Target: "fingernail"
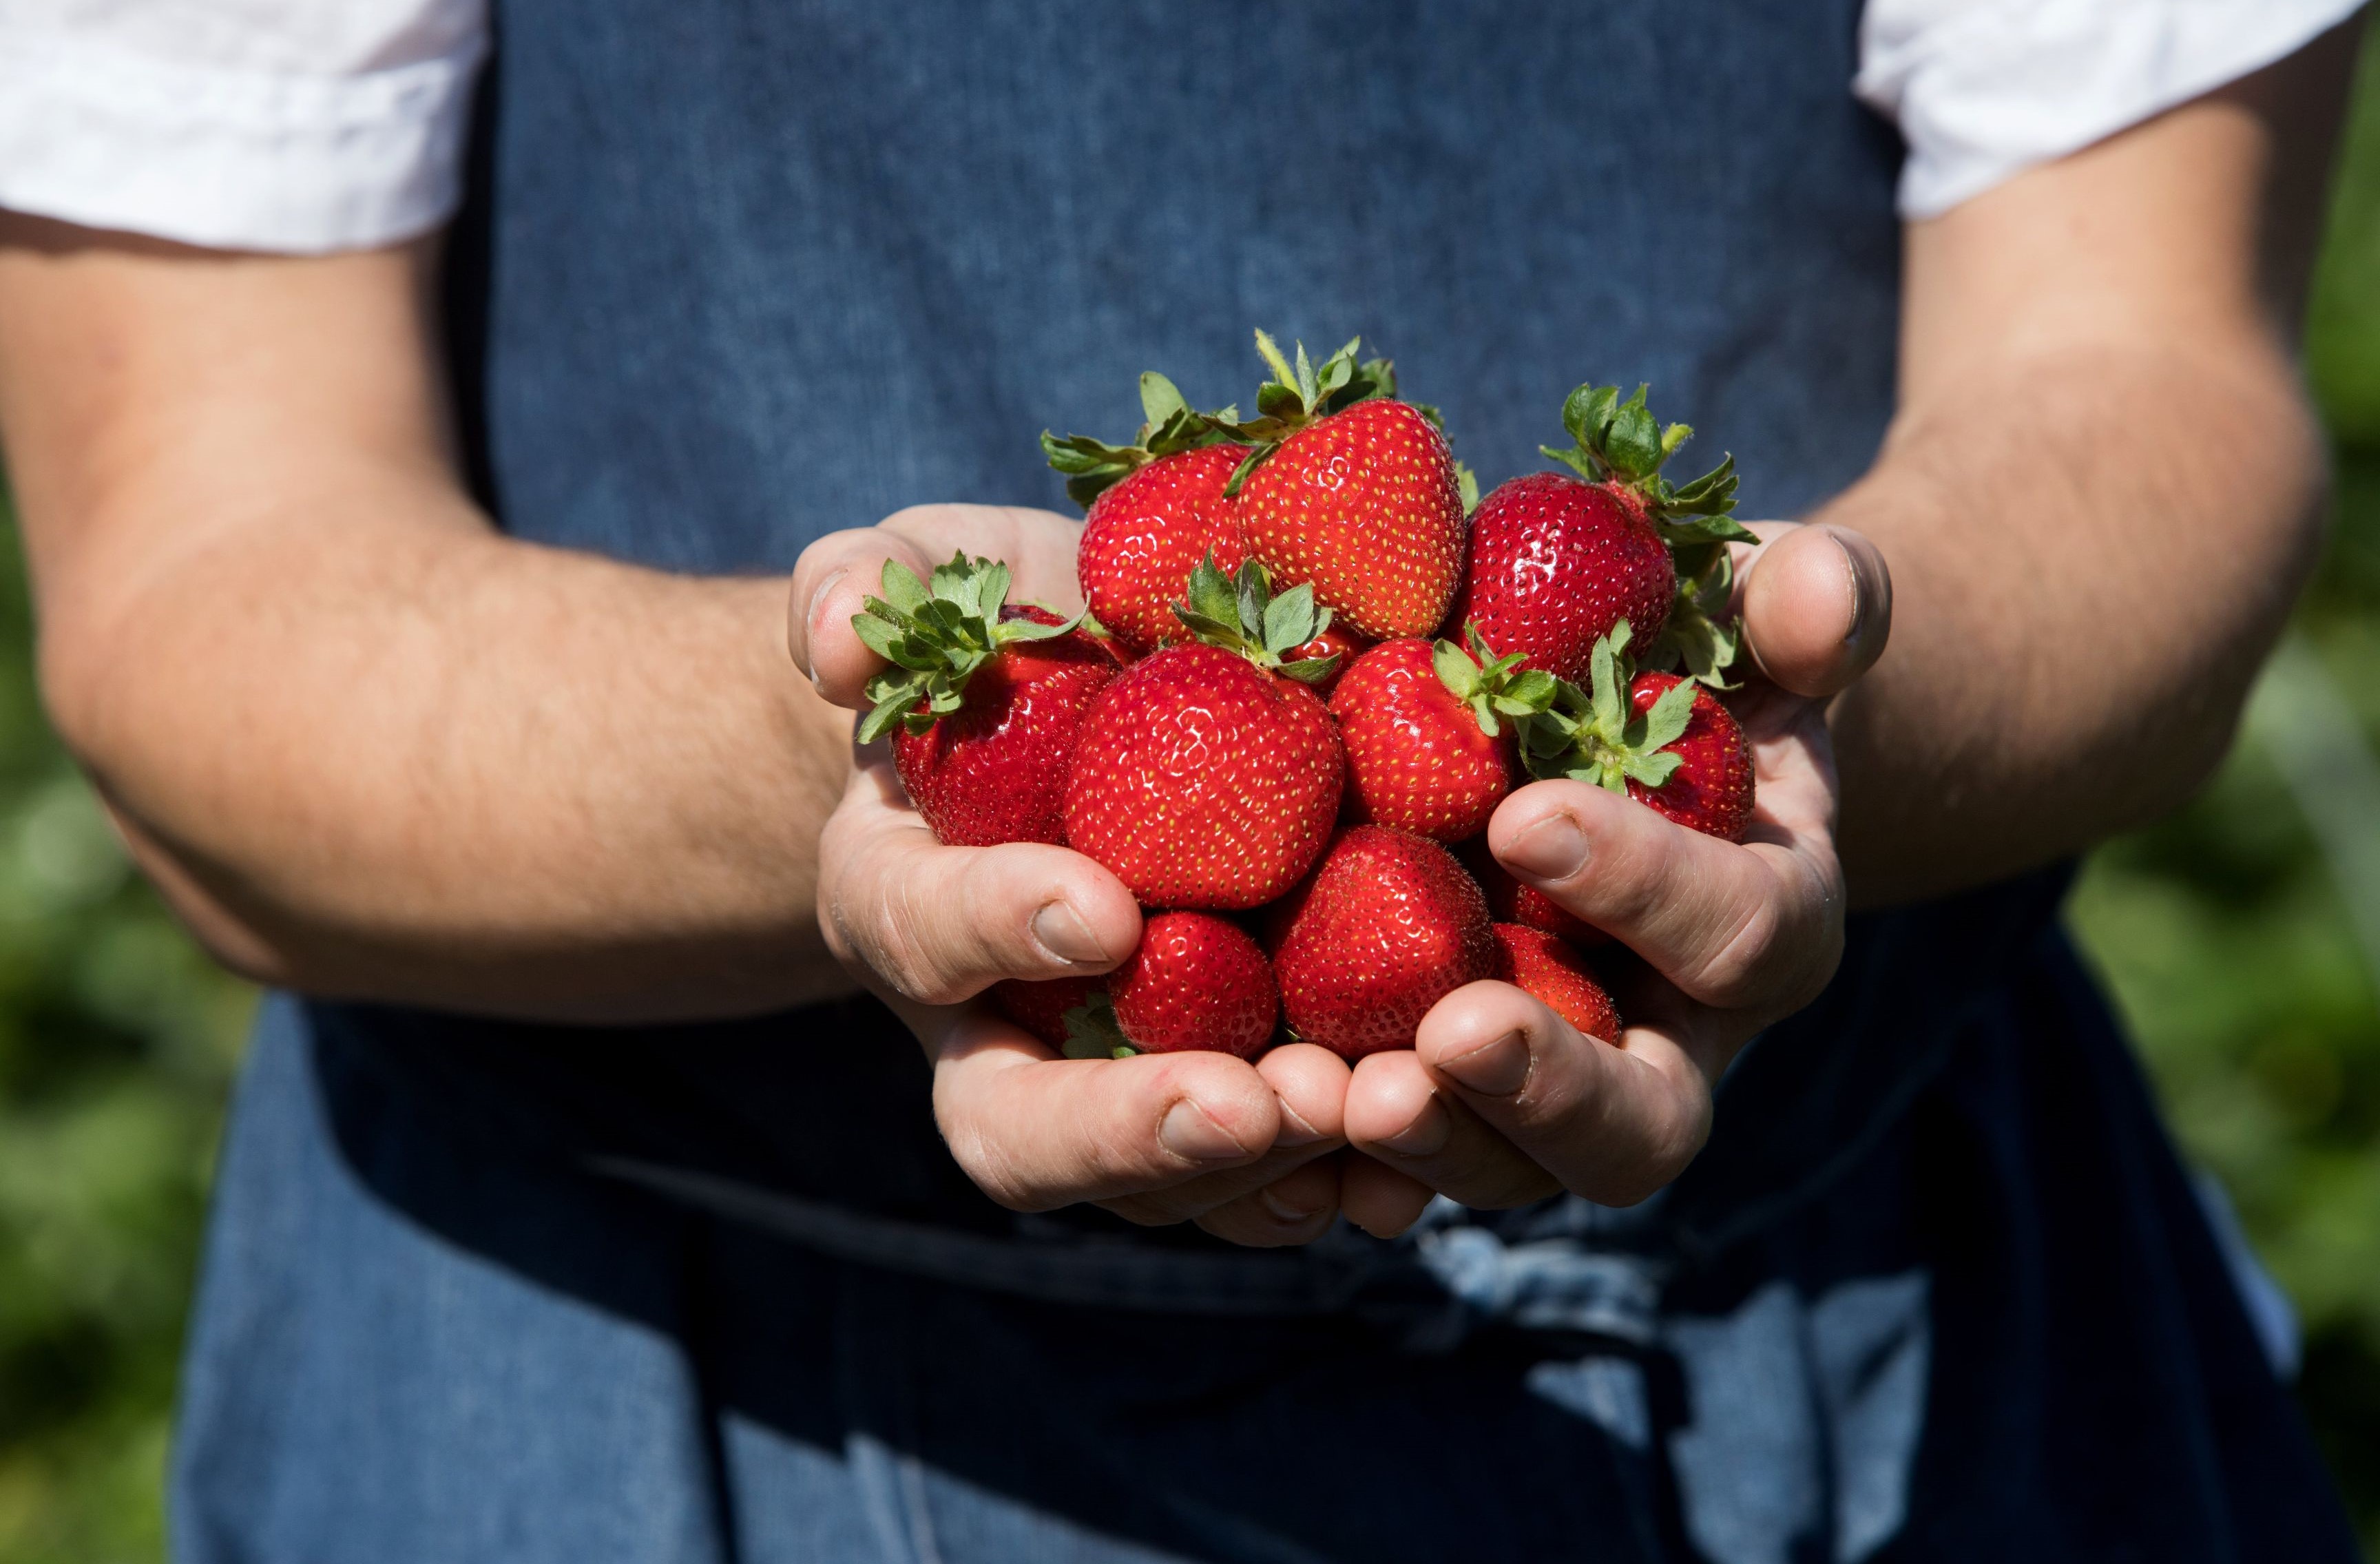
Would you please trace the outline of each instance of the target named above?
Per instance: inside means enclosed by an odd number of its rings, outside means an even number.
[[[814,636],[819,629],[818,617],[830,594],[848,573],[847,568],[835,570],[815,589],[805,612],[804,624]]]
[[[1043,904],[1031,918],[1032,934],[1042,949],[1058,960],[1071,964],[1093,964],[1107,961],[1107,952],[1081,916],[1063,900]]]
[[[1269,1187],[1259,1192],[1259,1201],[1276,1219],[1285,1224],[1294,1224],[1304,1222],[1315,1215],[1315,1209],[1296,1205],[1283,1199]]]
[[[1859,563],[1847,543],[1840,536],[1830,536],[1830,540],[1842,555],[1847,574],[1852,602],[1849,628],[1843,639],[1844,646],[1857,648],[1861,643],[1868,614],[1868,594],[1864,588]]]
[[[1383,1147],[1406,1157],[1428,1157],[1442,1149],[1451,1136],[1452,1120],[1443,1105],[1434,1094],[1410,1124],[1395,1134],[1382,1138],[1379,1143]]]
[[[1499,856],[1506,866],[1544,879],[1564,879],[1575,874],[1585,864],[1588,849],[1586,839],[1575,821],[1565,813],[1548,816],[1527,829]]]
[[[1526,1081],[1530,1065],[1530,1056],[1525,1037],[1518,1031],[1509,1032],[1478,1048],[1439,1061],[1436,1067],[1467,1088],[1484,1095],[1501,1097],[1515,1094]]]
[[[1187,1161],[1220,1161],[1242,1159],[1248,1151],[1193,1099],[1184,1098],[1168,1110],[1160,1125],[1160,1140],[1169,1152]]]
[[[1327,1138],[1299,1114],[1285,1101],[1277,1098],[1282,1125],[1275,1136],[1274,1146],[1291,1147],[1313,1144]]]

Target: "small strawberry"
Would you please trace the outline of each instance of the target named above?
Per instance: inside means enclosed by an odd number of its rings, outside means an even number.
[[[1278,1017],[1278,1000],[1270,964],[1254,939],[1234,923],[1204,912],[1166,912],[1148,917],[1136,951],[1108,980],[1114,1021],[1127,1045],[1142,1052],[1220,1051],[1249,1059],[1264,1049],[1272,1037]]]
[[[1516,879],[1495,859],[1484,836],[1474,838],[1458,849],[1458,855],[1481,886],[1495,921],[1536,929],[1583,948],[1611,942],[1609,934],[1574,915],[1543,892]]]
[[[1300,346],[1293,367],[1267,333],[1257,333],[1257,346],[1277,377],[1259,390],[1256,420],[1225,426],[1231,435],[1254,443],[1231,485],[1249,552],[1284,585],[1313,585],[1318,598],[1365,636],[1382,639],[1427,634],[1438,626],[1462,574],[1465,481],[1430,410],[1396,400],[1393,368],[1384,359],[1355,362],[1354,340],[1317,369]]]
[[[1342,677],[1330,702],[1349,756],[1348,818],[1406,830],[1444,842],[1459,842],[1480,832],[1512,784],[1515,764],[1514,729],[1508,720],[1543,710],[1554,697],[1556,680],[1543,670],[1518,671],[1519,654],[1496,658],[1473,627],[1471,652],[1446,639],[1434,644],[1415,637],[1384,642],[1365,653]]]
[[[1585,678],[1593,644],[1624,620],[1636,626],[1648,663],[1667,668],[1683,661],[1698,678],[1716,684],[1735,654],[1735,634],[1712,621],[1728,598],[1729,540],[1750,540],[1753,535],[1729,516],[1737,485],[1730,456],[1711,472],[1679,488],[1659,474],[1664,462],[1693,432],[1682,423],[1658,429],[1645,406],[1645,387],[1621,403],[1616,388],[1582,385],[1565,401],[1563,418],[1575,442],[1573,450],[1543,449],[1579,476],[1542,473],[1508,481],[1488,495],[1474,515],[1469,554],[1456,612],[1475,622],[1493,645],[1525,654],[1534,665],[1572,682]]]
[[[1569,777],[1627,794],[1681,825],[1730,841],[1741,841],[1748,829],[1755,803],[1754,764],[1749,744],[1734,716],[1705,685],[1667,673],[1633,673],[1625,656],[1631,630],[1625,621],[1592,649],[1590,692],[1564,683],[1553,709],[1533,718],[1522,746],[1524,763],[1538,778]]]
[[[1068,476],[1067,491],[1088,510],[1078,551],[1078,576],[1092,616],[1134,653],[1145,653],[1160,644],[1188,638],[1171,611],[1195,564],[1211,553],[1227,571],[1236,571],[1246,554],[1234,508],[1223,491],[1247,453],[1245,447],[1224,443],[1219,426],[1237,417],[1235,407],[1210,414],[1193,413],[1169,379],[1152,372],[1141,376],[1141,395],[1147,418],[1134,446],[1111,447],[1083,436],[1056,437],[1045,430],[1040,441],[1050,465]]]
[[[1108,979],[1069,976],[1039,981],[1007,978],[992,985],[984,996],[995,1011],[1050,1047],[1065,1049],[1070,1039],[1065,1015],[1088,1004],[1094,992],[1102,990]]]
[[[1585,1036],[1616,1044],[1622,1025],[1615,1006],[1582,955],[1560,939],[1540,930],[1508,923],[1497,923],[1492,928],[1500,948],[1497,976],[1539,1000]]]
[[[1432,1006],[1452,989],[1495,975],[1498,949],[1485,901],[1477,886],[1443,845],[1410,833],[1378,826],[1355,826],[1340,834],[1281,927],[1273,963],[1288,1023],[1299,1039],[1322,1045],[1352,1061],[1371,1053],[1413,1047],[1416,1027]]]
[[[1269,598],[1262,568],[1250,562],[1232,583],[1208,561],[1193,573],[1187,601],[1176,610],[1185,625],[1220,642],[1164,648],[1127,668],[1094,701],[1083,721],[1065,793],[1065,842],[1114,871],[1143,904],[1160,908],[1233,909],[1262,906],[1293,887],[1326,844],[1343,786],[1344,757],[1336,726],[1305,683],[1329,674],[1329,661],[1282,661],[1283,654],[1314,639],[1325,625],[1309,588]]]
[[[1004,606],[1011,574],[1005,565],[959,555],[932,572],[930,586],[900,563],[887,561],[880,576],[883,597],[869,597],[852,624],[862,642],[895,665],[870,682],[866,692],[873,706],[859,724],[858,738],[868,744],[892,729],[894,763],[904,785],[936,838],[946,844],[978,846],[1018,841],[1059,843],[1066,770],[1085,710],[1119,669],[1109,648],[1043,608]]]

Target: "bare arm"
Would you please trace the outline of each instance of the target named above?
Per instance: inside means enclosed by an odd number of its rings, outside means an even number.
[[[1896,603],[1891,649],[1834,712],[1844,796],[1841,846],[1856,902],[1900,902],[1982,882],[2075,851],[2173,807],[2193,792],[2225,749],[2249,684],[2317,555],[2326,471],[2318,431],[2291,355],[2353,42],[2350,27],[2255,77],[1985,195],[1908,233],[1900,412],[1872,474],[1821,513],[1874,539],[1889,562]]]
[[[623,1019],[752,1011],[847,988],[815,921],[816,841],[846,778],[849,719],[800,685],[783,651],[784,582],[679,577],[500,537],[461,491],[451,459],[425,298],[430,247],[316,260],[224,256],[0,214],[0,426],[37,588],[43,690],[54,720],[108,799],[143,866],[217,954],[255,977],[308,989],[545,1016]]]

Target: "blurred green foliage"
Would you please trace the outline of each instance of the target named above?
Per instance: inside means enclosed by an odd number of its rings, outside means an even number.
[[[207,1170],[253,996],[200,957],[128,866],[94,802],[40,717],[30,670],[31,627],[17,552],[0,535],[0,1564],[103,1564],[159,1558],[161,1481],[176,1351],[197,1255]],[[2349,915],[2350,890],[2276,763],[2285,723],[2306,716],[2264,688],[2233,756],[2204,795],[2176,818],[2097,853],[2078,887],[2069,916],[2135,1032],[2186,1150],[2225,1181],[2257,1246],[2301,1310],[2308,1341],[2301,1395],[2376,1558],[2380,1558],[2380,940],[2365,950]],[[2380,753],[2380,30],[2374,30],[2309,327],[2309,362],[2340,451],[2338,531],[2294,631]],[[2380,907],[2380,883],[2359,891]]]

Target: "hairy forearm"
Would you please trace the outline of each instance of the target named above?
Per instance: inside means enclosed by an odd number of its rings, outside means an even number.
[[[849,717],[816,698],[785,659],[782,581],[686,579],[494,536],[433,480],[390,474],[335,493],[285,496],[44,639],[44,684],[53,712],[161,884],[218,952],[261,978],[318,991],[544,1016],[628,1019],[749,1012],[842,989],[813,916],[817,835],[844,777]],[[144,484],[110,503],[164,503]],[[440,506],[465,513],[437,522],[418,513]]]
[[[1873,472],[1821,514],[1874,538],[1890,562],[1895,602],[1891,644],[1876,670],[1839,701],[1832,716],[1843,774],[1842,845],[1854,901],[1871,905],[1942,893],[2040,865],[2157,816],[2187,798],[2224,752],[2248,687],[2316,555],[2325,470],[2319,437],[2291,365],[2261,334],[2243,333],[2211,340],[2092,342],[2008,358],[1992,372],[1937,388],[1906,405]]]

